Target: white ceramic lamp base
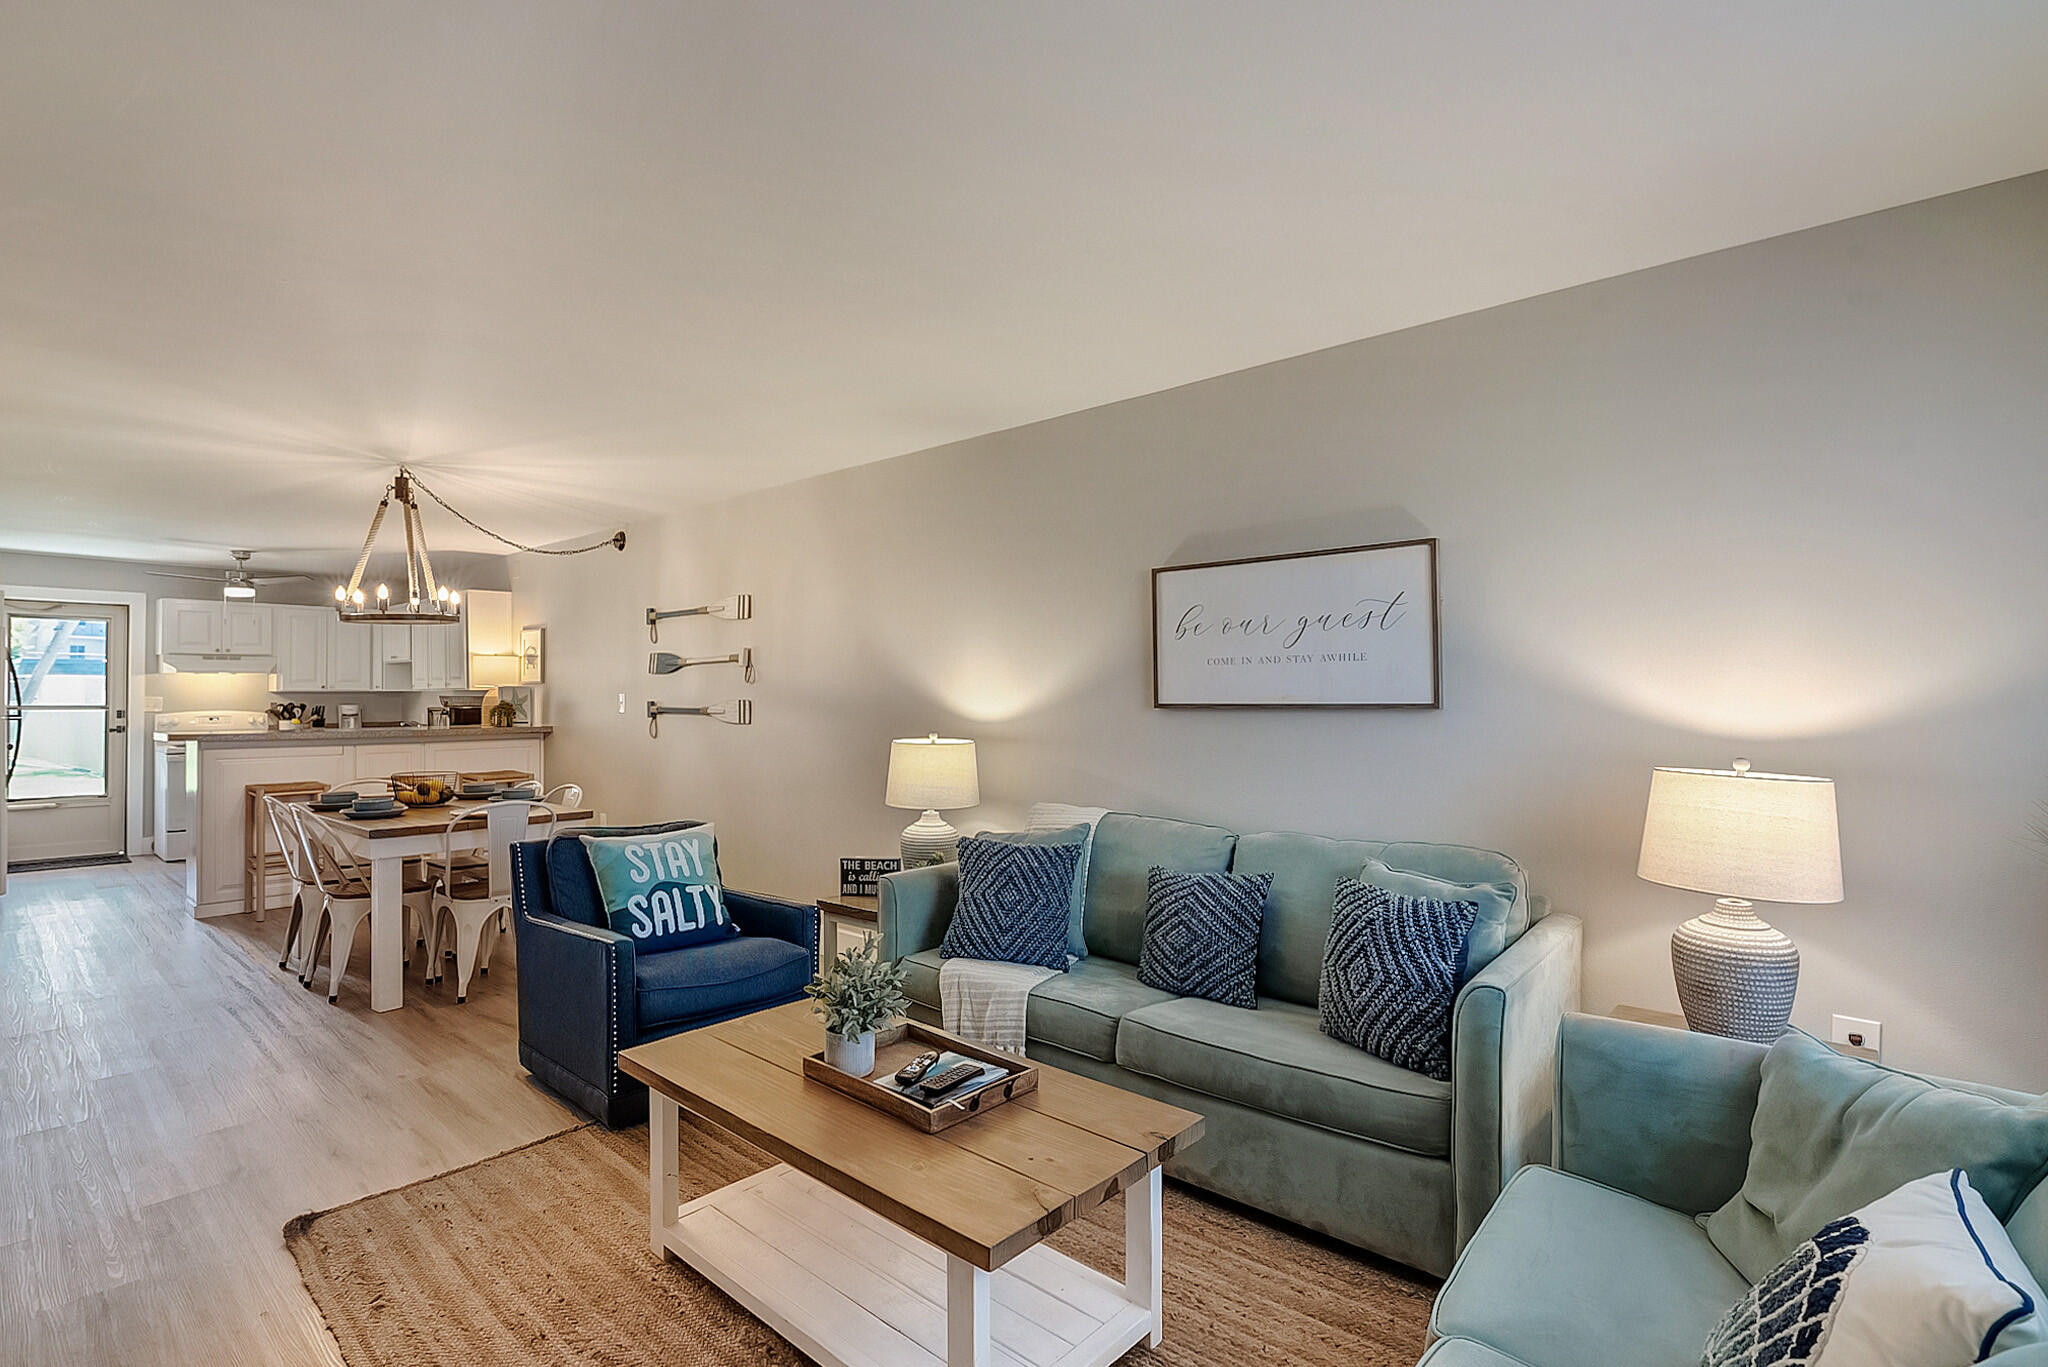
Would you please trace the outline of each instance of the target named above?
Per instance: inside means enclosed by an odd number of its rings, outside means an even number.
[[[903,868],[908,869],[957,860],[959,833],[934,810],[926,810],[919,820],[904,829],[899,840]]]
[[[1799,952],[1789,937],[1756,916],[1749,901],[1722,897],[1712,911],[1684,923],[1671,936],[1671,954],[1678,995],[1688,1026],[1696,1031],[1768,1044],[1776,1040],[1788,1026],[1799,977]]]

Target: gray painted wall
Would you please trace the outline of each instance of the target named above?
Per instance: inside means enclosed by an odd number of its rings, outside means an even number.
[[[881,804],[889,738],[934,729],[979,740],[984,807],[951,818],[966,831],[1014,822],[1030,801],[1053,798],[1260,828],[1469,842],[1513,853],[1552,901],[1587,918],[1587,1006],[1674,1006],[1665,940],[1707,901],[1633,876],[1650,767],[1733,759],[1838,779],[1848,900],[1837,906],[1764,908],[1806,955],[1798,1023],[1825,1032],[1831,1011],[1882,1018],[1888,1061],[2033,1088],[2048,1087],[2048,1040],[2038,1005],[2048,958],[2048,849],[2032,830],[2048,792],[2048,553],[2048,175],[2039,175],[1623,277],[645,523],[625,555],[514,559],[520,620],[549,626],[550,774],[582,781],[615,817],[712,817],[731,883],[808,897],[834,888],[839,855],[887,854],[908,819]],[[1217,553],[1280,551],[1418,534],[1441,537],[1445,707],[1438,712],[1186,713],[1149,708],[1148,569]],[[730,669],[648,679],[643,608],[686,606],[741,589],[757,595],[757,620],[665,625],[662,647],[691,653],[757,648],[756,725],[745,730],[681,718],[647,738],[644,700],[704,701],[740,691]]]

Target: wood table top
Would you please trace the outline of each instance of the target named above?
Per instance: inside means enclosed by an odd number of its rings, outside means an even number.
[[[432,807],[406,808],[391,816],[359,820],[308,808],[335,827],[374,840],[439,833],[447,829],[455,819],[498,805],[487,801],[463,802],[459,801]],[[594,820],[595,812],[582,808],[554,807],[554,821],[558,823]],[[545,819],[529,809],[529,823]],[[480,832],[485,828],[480,822],[477,827]]]
[[[836,894],[818,898],[817,904],[821,911],[849,920],[879,923],[879,897],[870,895]]]
[[[1203,1133],[1200,1115],[1039,1063],[1038,1090],[937,1134],[924,1134],[851,1097],[802,1077],[801,1058],[823,1049],[824,1028],[807,1003],[799,1002],[633,1047],[619,1054],[621,1069],[698,1116],[740,1136],[925,1240],[990,1271],[1064,1225],[1116,1196]]]

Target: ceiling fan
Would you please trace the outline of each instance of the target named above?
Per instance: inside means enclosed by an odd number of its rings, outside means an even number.
[[[246,600],[255,598],[259,586],[299,580],[310,580],[313,576],[300,573],[287,573],[256,575],[249,573],[247,566],[254,552],[237,548],[229,553],[237,562],[235,567],[220,573],[203,573],[150,570],[149,574],[159,577],[195,580],[220,584],[222,598],[232,600]]]

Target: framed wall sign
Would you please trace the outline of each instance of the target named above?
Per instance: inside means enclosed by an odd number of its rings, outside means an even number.
[[[840,891],[842,896],[877,896],[879,891],[879,879],[882,874],[900,872],[902,861],[897,857],[882,858],[841,858],[840,863]]]
[[[1161,568],[1153,570],[1154,707],[1319,707],[1434,708],[1442,705],[1435,538]]]

